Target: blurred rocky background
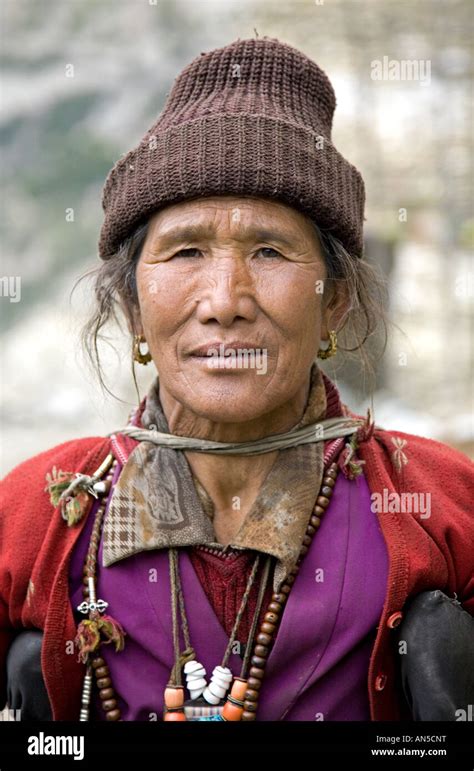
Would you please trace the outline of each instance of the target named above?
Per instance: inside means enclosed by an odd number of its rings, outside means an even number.
[[[333,82],[338,100],[333,135],[336,147],[362,171],[367,187],[366,233],[368,258],[382,266],[390,286],[390,315],[396,325],[378,371],[373,402],[376,424],[440,439],[474,456],[472,408],[474,274],[470,249],[473,233],[472,113],[468,102],[472,80],[472,4],[467,0],[286,0],[39,0],[1,0],[1,100],[0,133],[2,188],[1,225],[1,474],[33,454],[73,437],[102,434],[124,425],[138,399],[131,376],[131,343],[125,332],[109,332],[115,347],[103,349],[107,381],[118,400],[101,391],[80,350],[79,332],[91,307],[87,282],[70,297],[75,279],[98,262],[96,247],[101,220],[100,196],[106,174],[119,157],[137,143],[158,115],[178,71],[196,55],[239,38],[268,35],[297,46],[324,68]],[[367,384],[356,368],[338,356],[324,365],[351,408],[365,412],[371,401]],[[400,62],[424,62],[424,79],[374,79],[374,63]],[[141,397],[145,394],[154,371],[137,366]]]

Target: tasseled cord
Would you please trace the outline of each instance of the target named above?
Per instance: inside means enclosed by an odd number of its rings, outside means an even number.
[[[101,644],[107,644],[114,643],[116,652],[120,652],[124,649],[125,641],[125,631],[119,622],[112,617],[107,615],[102,616],[97,612],[91,614],[90,618],[79,623],[76,634],[75,643],[79,651],[78,656],[78,662],[87,663],[89,654],[95,652]]]
[[[360,443],[368,440],[373,434],[375,426],[370,408],[368,408],[366,421],[351,437],[340,454],[338,461],[338,465],[346,478],[352,480],[363,473],[363,466],[366,462],[356,457],[356,451]]]
[[[90,496],[98,497],[93,485],[97,482],[97,476],[92,476],[59,470],[54,466],[51,474],[47,473],[46,478],[47,484],[44,490],[49,493],[50,499],[54,507],[60,506],[61,515],[70,528],[82,519],[90,504]]]

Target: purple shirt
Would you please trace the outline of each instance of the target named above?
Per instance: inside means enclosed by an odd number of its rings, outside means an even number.
[[[376,515],[370,509],[370,491],[363,474],[351,482],[339,473],[330,505],[303,561],[285,607],[275,641],[270,653],[260,694],[257,720],[370,720],[368,693],[368,666],[386,593],[388,570],[387,548]],[[101,654],[109,666],[123,720],[162,720],[164,691],[174,662],[173,656],[169,574],[167,550],[159,549],[141,552],[102,568],[102,542],[99,549],[97,597],[109,602],[107,612],[118,620],[127,632],[124,650],[117,654],[111,645],[101,645]],[[192,644],[209,677],[216,665],[220,664],[228,639],[198,579],[186,550],[180,550],[180,572]],[[70,593],[73,610],[82,600],[82,571],[93,522],[95,505],[74,550],[70,568]],[[91,711],[91,720],[105,719],[95,687],[94,707]],[[239,675],[242,661],[238,654],[232,653],[227,664],[235,675]],[[85,618],[74,610],[76,620]]]

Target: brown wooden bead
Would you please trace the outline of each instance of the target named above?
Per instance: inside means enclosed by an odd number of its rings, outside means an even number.
[[[268,606],[268,610],[270,611],[276,615],[280,616],[282,609],[282,605],[281,603],[272,601]]]
[[[290,593],[291,589],[291,586],[285,581],[285,582],[281,587],[281,592],[287,595]]]
[[[303,545],[301,548],[300,552],[302,556],[306,555],[309,549],[308,546]]]
[[[97,688],[111,688],[112,686],[112,680],[108,677],[101,677],[97,682]]]
[[[319,528],[321,521],[320,517],[316,516],[312,516],[311,521],[312,525],[316,528]]]
[[[247,681],[248,687],[254,691],[258,691],[260,688],[262,683],[261,679],[260,679],[249,677]]]
[[[256,639],[257,643],[268,646],[272,641],[272,636],[266,633],[261,632],[257,635]]]
[[[289,573],[285,578],[285,583],[290,586],[294,583],[296,576],[290,574]]]
[[[112,684],[110,676],[105,678],[101,678],[97,680],[97,684],[98,688],[107,688],[111,686]]]
[[[330,477],[324,477],[323,480],[323,486],[326,486],[331,488],[332,489],[334,488],[335,484],[336,483],[334,478]]]
[[[279,615],[275,613],[271,612],[266,612],[264,617],[265,621],[272,624],[276,624],[277,623],[279,619]]]
[[[327,497],[323,496],[319,496],[317,499],[317,505],[318,505],[325,509],[329,504],[329,500]]]
[[[330,499],[333,491],[331,487],[324,485],[321,489],[320,491],[321,495],[322,495]]]
[[[258,704],[249,700],[246,699],[244,702],[244,710],[255,713],[257,709]]]
[[[98,658],[94,658],[92,661],[92,665],[93,669],[96,669],[105,665],[105,661],[103,658],[99,657]]]
[[[243,721],[252,721],[256,720],[256,715],[253,713],[249,711],[244,709],[241,719]]]
[[[245,693],[245,698],[244,696],[245,701],[249,701],[253,703],[257,702],[259,694],[258,691],[248,688]]]
[[[111,687],[105,687],[107,688],[102,688],[99,693],[101,701],[102,700],[112,699],[115,695],[115,690]]]
[[[267,646],[261,645],[256,645],[254,651],[255,655],[265,658],[269,655],[269,650]]]
[[[272,601],[284,605],[287,599],[286,595],[282,592],[281,591],[278,593],[276,593],[272,595]]]
[[[109,721],[116,721],[120,720],[121,714],[120,709],[116,709],[111,711],[106,712],[106,720]]]
[[[263,679],[265,673],[263,669],[262,668],[254,666],[250,668],[249,673],[249,677],[255,678],[261,680]]]
[[[116,708],[117,707],[117,703],[116,699],[110,699],[102,702],[102,706],[105,711],[110,711]]]
[[[336,480],[338,471],[337,473],[336,468],[337,467],[332,466],[327,470],[325,475],[331,477],[335,480]]]
[[[322,516],[325,512],[325,508],[322,507],[318,505],[317,504],[314,508],[314,515],[318,516]]]
[[[107,666],[103,666],[96,669],[95,672],[97,678],[108,677],[109,675],[109,669]]]
[[[312,538],[308,535],[305,535],[303,539],[303,544],[307,546],[310,546],[312,542]]]
[[[314,535],[316,531],[316,529],[314,526],[310,525],[308,525],[306,529],[306,533],[312,538]]]
[[[253,655],[251,658],[251,664],[255,667],[256,667],[263,670],[266,665],[266,659],[264,658],[259,656]]]
[[[264,621],[261,626],[261,631],[269,635],[270,636],[272,636],[276,628],[276,624],[271,624],[265,621]]]

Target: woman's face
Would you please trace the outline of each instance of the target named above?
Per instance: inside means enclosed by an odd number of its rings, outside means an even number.
[[[285,204],[260,198],[220,196],[191,200],[166,207],[153,216],[137,267],[137,283],[140,313],[136,325],[137,331],[144,335],[160,377],[160,386],[175,400],[195,414],[211,421],[236,423],[256,419],[288,401],[308,382],[309,372],[322,338],[327,339],[329,312],[322,290],[326,272],[315,231],[305,216]]]

